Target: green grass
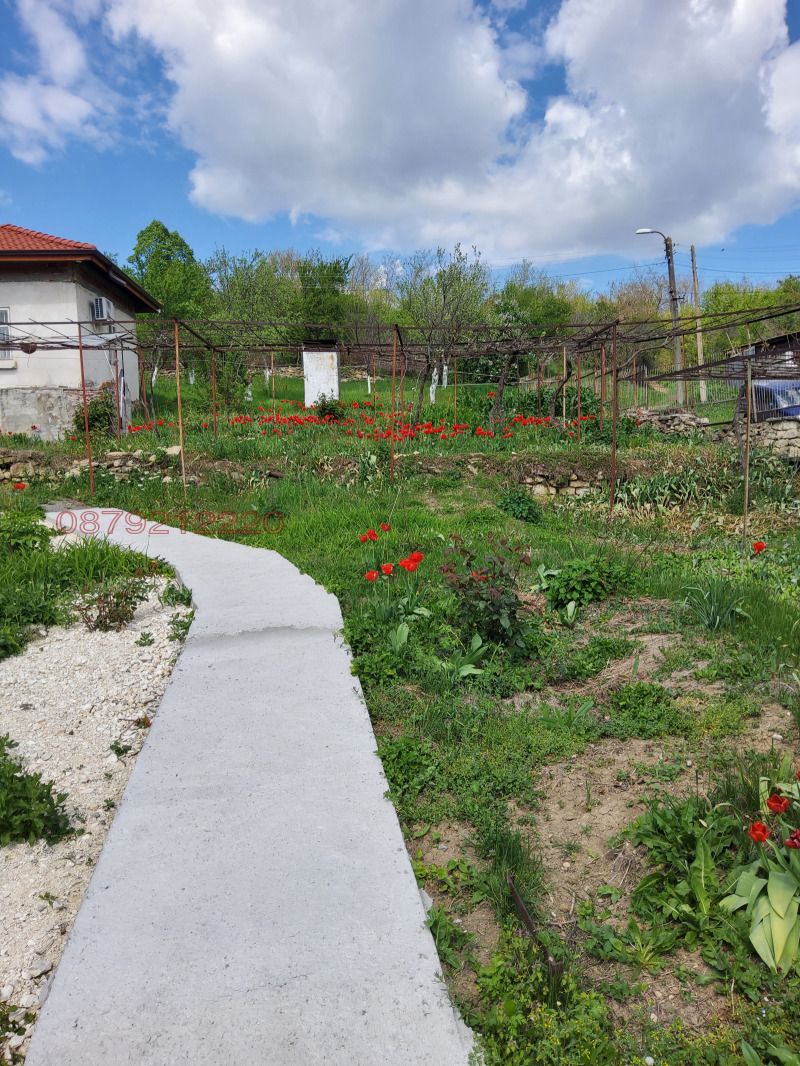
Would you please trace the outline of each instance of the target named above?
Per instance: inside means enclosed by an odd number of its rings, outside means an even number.
[[[769,547],[757,561],[744,551],[720,490],[690,471],[722,471],[736,460],[731,449],[634,433],[622,440],[619,465],[629,462],[643,481],[660,476],[650,495],[668,501],[659,513],[630,509],[609,522],[606,508],[584,501],[545,501],[539,523],[524,523],[495,506],[504,493],[526,491],[520,477],[542,463],[563,477],[576,468],[607,470],[609,444],[521,432],[510,438],[422,436],[398,445],[393,484],[389,476],[389,445],[320,425],[279,437],[250,424],[230,426],[229,417],[272,406],[259,377],[253,380],[254,402],[224,410],[217,441],[203,426],[211,407],[200,389],[183,388],[187,458],[240,464],[243,480],[206,468],[184,498],[175,461],[172,484],[145,475],[124,483],[99,470],[92,499],[87,474],[57,486],[34,481],[24,495],[0,488],[6,510],[63,496],[136,512],[281,511],[285,517],[281,534],[241,537],[242,543],[276,550],[339,597],[397,813],[409,838],[452,820],[467,825],[476,872],[453,905],[468,908],[478,883],[504,932],[491,967],[476,974],[479,992],[463,1009],[487,1041],[487,1063],[527,1064],[526,1040],[560,1063],[604,1061],[640,1066],[645,1052],[668,1064],[712,1062],[743,1066],[737,1049],[742,1032],[758,1047],[759,1021],[739,1012],[736,1030],[694,1037],[637,1023],[627,1031],[614,1030],[603,999],[581,978],[578,950],[562,943],[549,923],[544,866],[527,826],[536,819],[543,769],[562,763],[605,735],[658,740],[672,759],[671,745],[702,743],[742,732],[762,686],[800,663],[800,531],[782,519],[779,500],[756,500],[752,529]],[[479,663],[481,674],[450,681],[436,664],[470,647],[471,636],[440,570],[451,535],[458,533],[480,558],[503,536],[527,549],[532,563],[519,574],[519,593],[538,583],[537,567],[569,570],[583,582],[588,560],[608,562],[607,586],[593,588],[572,629],[562,625],[558,610],[538,604],[524,652],[491,645]],[[25,618],[57,617],[75,590],[134,576],[138,562],[94,542],[61,552],[35,551],[27,563],[0,554],[0,593],[14,634],[24,640]],[[609,619],[640,601],[641,631],[674,632],[678,639],[665,653],[664,674],[707,661],[727,691],[688,708],[656,684],[633,679],[614,693],[601,688],[586,715],[543,715],[537,706],[543,689],[557,683],[578,714],[584,698],[569,689],[591,687],[608,663],[635,654],[637,634],[611,630]],[[383,522],[393,528],[380,538],[381,558],[395,563],[415,550],[426,556],[418,571],[424,614],[410,617],[407,644],[394,651],[388,638],[399,622],[378,620],[363,575],[376,561],[358,537]],[[744,613],[728,635],[703,629],[684,606],[685,589],[724,571]],[[545,940],[533,944],[514,934],[519,923],[506,883],[511,873]],[[458,419],[484,425],[487,386],[459,386]],[[150,454],[178,442],[177,425],[126,437],[123,446]],[[156,417],[176,422],[173,386],[162,380],[156,390]],[[423,409],[423,419],[452,421],[452,387]],[[470,951],[443,920],[439,934],[466,966]],[[277,379],[277,398],[302,400],[302,380]],[[83,455],[81,440],[41,446],[45,454]],[[344,383],[343,400],[366,400],[364,383]],[[566,962],[564,977],[554,977],[547,957]],[[389,408],[389,385],[381,380],[377,395]],[[779,1032],[786,1020],[775,1005],[772,1025]],[[119,446],[107,439],[98,452]]]

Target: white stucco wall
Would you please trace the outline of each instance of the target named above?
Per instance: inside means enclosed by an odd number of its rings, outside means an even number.
[[[51,438],[66,430],[60,425],[63,403],[49,396],[52,389],[81,389],[80,359],[77,343],[78,320],[84,334],[102,334],[124,328],[134,329],[134,315],[123,298],[113,299],[115,320],[124,324],[112,326],[92,323],[92,305],[95,297],[108,295],[69,267],[38,273],[0,274],[0,308],[7,310],[13,337],[24,327],[32,339],[44,341],[75,337],[77,347],[49,351],[40,349],[28,354],[18,351],[10,351],[11,359],[0,359],[0,391],[19,389],[15,401],[9,396],[3,406],[7,430],[26,431],[31,421],[38,426],[52,414],[52,422],[41,425],[45,435]],[[117,351],[121,383],[121,408],[125,427],[130,422],[130,403],[139,399],[138,353],[121,347]],[[84,348],[84,372],[88,389],[115,381],[115,351]],[[48,329],[46,322],[61,324]]]
[[[311,351],[303,350],[303,364],[305,384],[304,396],[306,407],[314,405],[322,397],[338,400],[340,396],[339,351]]]

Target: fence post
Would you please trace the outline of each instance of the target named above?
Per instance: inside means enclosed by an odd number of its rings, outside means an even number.
[[[179,347],[179,324],[177,319],[174,320],[174,333],[175,355],[177,398],[179,430],[179,436],[181,451],[181,456],[182,478],[184,499],[186,499],[187,494],[185,462],[184,438],[183,429],[180,384]]]
[[[81,324],[78,322],[78,334],[82,392],[84,415],[84,421],[90,482],[90,494],[94,496],[94,480],[91,447],[88,413],[88,407],[85,382],[84,365]]]
[[[616,468],[618,388],[617,377],[617,327],[615,323],[612,334],[612,444],[611,467],[611,478],[609,508],[609,520],[613,520],[613,514],[615,498]]]

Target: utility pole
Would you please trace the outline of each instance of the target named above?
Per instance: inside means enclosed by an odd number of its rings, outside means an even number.
[[[691,255],[693,282],[693,292],[696,317],[696,324],[697,358],[698,366],[704,366],[703,340],[700,317],[701,312],[695,251],[694,244],[691,247]],[[703,405],[707,402],[707,382],[703,379],[699,379],[699,390],[700,400]]]
[[[683,368],[683,360],[680,339],[678,334],[679,326],[678,295],[675,274],[672,239],[660,231],[649,228],[637,229],[636,234],[656,234],[661,235],[665,243],[665,249],[668,267],[670,306],[673,326],[674,368],[676,372],[681,372]],[[685,383],[679,379],[676,383],[676,396],[678,407],[685,408]]]

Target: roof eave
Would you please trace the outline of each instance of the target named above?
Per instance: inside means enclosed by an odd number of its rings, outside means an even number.
[[[156,313],[162,309],[162,305],[111,260],[96,249],[77,249],[27,250],[16,249],[10,250],[0,250],[0,263],[32,261],[49,262],[55,261],[92,262],[107,273],[114,284],[126,288],[138,303],[143,306],[136,308],[137,312]]]

